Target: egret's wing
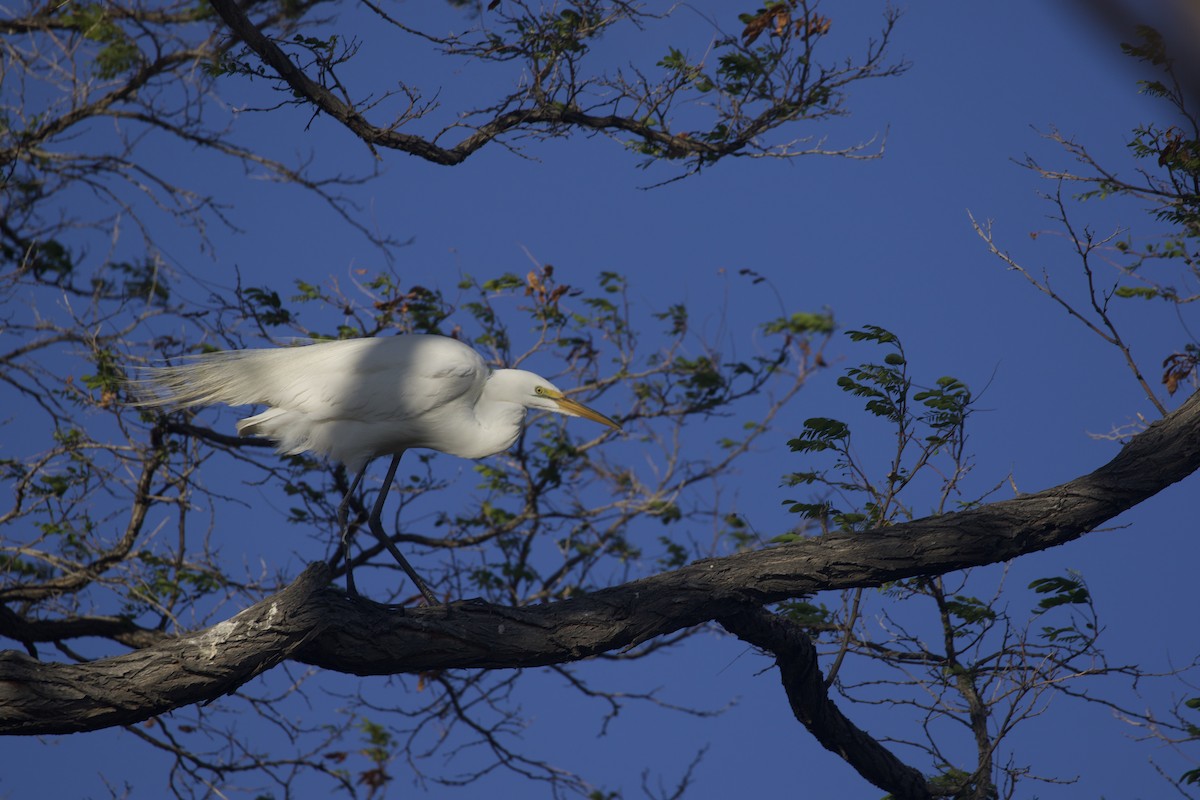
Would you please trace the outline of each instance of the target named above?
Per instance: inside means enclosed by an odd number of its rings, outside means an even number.
[[[238,434],[273,438],[281,452],[292,454],[311,451],[338,459],[356,471],[375,455],[399,452],[409,447],[432,447],[450,452],[460,450],[452,436],[473,413],[471,409],[487,382],[489,368],[471,347],[444,336],[408,335],[392,337],[336,341],[290,348],[244,350],[202,355],[176,366],[153,370],[141,385],[145,405],[266,405],[267,410],[238,422]]]
[[[474,406],[486,385],[489,369],[472,348],[449,338],[432,336],[410,336],[381,340],[387,343],[353,350],[343,361],[341,352],[313,364],[313,378],[293,383],[286,394],[291,407],[286,416],[265,424],[252,424],[254,419],[244,420],[238,431],[273,437],[284,452],[312,451],[329,455],[355,469],[374,456],[400,452],[411,447],[430,447],[447,452],[456,452],[456,437],[474,420]]]
[[[364,421],[413,417],[482,389],[489,368],[471,347],[445,336],[409,335],[392,337],[334,341],[289,348],[240,350],[199,355],[177,366],[147,370],[147,377],[135,386],[144,406],[257,405],[302,413],[313,419],[360,419]]]
[[[469,346],[447,337],[410,335],[381,339],[353,340],[356,347],[332,349],[314,354],[304,362],[304,372],[281,384],[271,405],[302,411],[315,420],[349,419],[364,422],[397,421],[421,417],[433,411],[465,400],[473,403],[481,393],[489,372],[481,357]]]

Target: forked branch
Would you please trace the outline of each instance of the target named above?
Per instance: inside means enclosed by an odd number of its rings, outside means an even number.
[[[1071,541],[1200,469],[1200,393],[1129,441],[1112,461],[1091,473],[1045,491],[964,511],[858,533],[834,533],[778,547],[699,561],[683,568],[551,604],[514,608],[467,601],[440,607],[402,610],[347,596],[332,587],[319,588],[328,576],[323,565],[311,566],[292,587],[197,635],[170,640],[128,655],[76,665],[42,663],[11,650],[0,658],[0,733],[35,734],[97,729],[144,719],[176,707],[220,696],[285,658],[344,673],[366,675],[462,668],[514,668],[568,662],[626,647],[691,626],[744,613],[746,607],[781,601],[822,590],[872,586],[916,575],[934,575],[1010,559]]]

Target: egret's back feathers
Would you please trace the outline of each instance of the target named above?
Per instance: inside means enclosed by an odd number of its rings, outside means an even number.
[[[189,357],[180,365],[147,369],[148,379],[138,383],[150,392],[139,405],[184,407],[222,403],[230,405],[260,405],[300,410],[318,417],[358,417],[375,413],[388,417],[421,414],[433,402],[448,402],[478,386],[480,392],[490,370],[471,347],[448,337],[428,335],[408,335],[391,337],[331,341],[301,346],[216,352]],[[399,408],[386,407],[380,402],[385,396],[396,398]]]

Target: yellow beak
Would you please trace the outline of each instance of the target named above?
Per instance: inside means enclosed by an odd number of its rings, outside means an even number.
[[[607,417],[575,401],[565,397],[554,397],[554,401],[558,404],[560,413],[585,418],[608,426],[620,431],[622,426]]]

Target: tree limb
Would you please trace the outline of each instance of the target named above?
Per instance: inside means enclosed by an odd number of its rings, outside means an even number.
[[[163,632],[142,627],[128,618],[112,616],[92,616],[84,615],[63,619],[40,620],[27,618],[13,611],[4,604],[0,604],[0,635],[25,644],[29,648],[44,642],[61,642],[71,638],[92,637],[107,638],[131,648],[144,648],[172,638]]]
[[[285,658],[345,673],[367,675],[459,668],[515,668],[573,661],[625,647],[707,621],[736,616],[747,608],[824,590],[876,585],[918,575],[934,575],[1006,560],[1071,541],[1200,469],[1200,393],[1132,439],[1110,462],[1091,473],[1045,491],[973,509],[865,532],[832,534],[764,550],[699,561],[683,568],[552,604],[513,608],[468,601],[440,607],[399,610],[321,586],[329,579],[325,565],[313,565],[287,590],[204,632],[117,657],[79,665],[45,664],[13,651],[0,652],[0,733],[30,734],[90,730],[136,721],[180,706],[220,696]]]
[[[917,800],[933,796],[922,774],[899,760],[894,754],[847,718],[830,698],[817,659],[816,651],[807,633],[799,626],[759,608],[747,608],[717,621],[739,638],[775,656],[784,688],[795,716],[822,746],[841,757],[865,779],[897,798]]]
[[[736,613],[748,604],[761,605],[822,591],[877,585],[919,575],[936,575],[1003,561],[1072,541],[1200,469],[1200,393],[1132,439],[1110,462],[1091,473],[1047,490],[961,512],[932,517],[864,532],[838,532],[768,549],[698,561],[685,567],[548,605],[514,608],[468,603],[429,609],[410,609],[403,619],[387,609],[336,605],[343,610],[327,634],[314,640],[297,658],[307,664],[363,675],[455,668],[513,668],[571,661],[633,645],[678,630]],[[313,598],[336,614],[332,595],[326,591]]]
[[[300,650],[309,640],[322,634],[329,623],[308,600],[313,592],[329,583],[329,569],[321,563],[308,567],[289,587],[207,630],[126,654],[83,664],[44,663],[13,650],[0,651],[0,728],[8,734],[61,734],[131,724],[185,705],[212,700],[232,691]]]
[[[382,147],[408,153],[441,165],[456,166],[490,142],[510,131],[529,125],[571,125],[586,129],[622,131],[634,134],[648,141],[677,150],[713,157],[742,149],[752,137],[748,135],[735,145],[725,144],[719,146],[662,131],[645,122],[614,115],[592,115],[562,104],[541,104],[496,115],[455,146],[446,148],[419,136],[398,132],[390,127],[382,128],[371,123],[353,106],[345,102],[323,85],[312,79],[269,37],[264,34],[246,15],[236,0],[209,0],[211,4],[233,33],[239,38],[284,80],[292,90],[311,101],[316,107],[342,124],[371,147]]]
[[[407,152],[438,164],[451,165],[459,163],[470,153],[458,154],[427,141],[420,137],[374,126],[353,107],[345,103],[326,87],[308,77],[275,42],[262,33],[243,11],[236,0],[209,0],[211,4],[232,32],[248,46],[296,92],[310,100],[318,108],[343,124],[370,146],[382,146]]]
[[[238,0],[208,0],[231,31],[298,96],[347,128],[374,151],[378,147],[401,151],[440,165],[455,166],[504,135],[538,129],[556,134],[575,129],[615,135],[628,134],[642,141],[654,158],[691,161],[687,175],[726,156],[767,155],[782,157],[811,154],[873,158],[857,155],[867,144],[827,150],[821,145],[797,150],[792,143],[769,146],[758,141],[762,136],[788,122],[841,114],[841,94],[846,85],[867,78],[900,75],[906,64],[887,65],[883,62],[887,39],[898,15],[888,13],[880,40],[868,44],[868,54],[861,64],[826,70],[811,66],[817,34],[803,37],[803,51],[786,60],[799,73],[764,74],[756,80],[776,90],[769,102],[746,86],[731,87],[712,135],[666,130],[667,111],[676,101],[675,95],[699,80],[699,65],[694,74],[685,70],[653,87],[632,88],[621,81],[605,84],[600,105],[615,109],[623,99],[626,113],[594,114],[581,105],[582,88],[592,82],[573,75],[570,81],[550,88],[542,84],[556,59],[544,64],[534,45],[501,46],[492,41],[475,56],[485,59],[497,56],[498,48],[515,57],[518,52],[529,58],[532,83],[482,114],[487,118],[451,148],[437,144],[438,135],[430,139],[397,131],[398,122],[383,126],[369,122],[338,81],[326,75],[315,81],[246,12]],[[386,20],[410,33],[425,36],[399,24],[373,6]],[[759,101],[767,106],[755,114],[748,109]],[[708,98],[704,104],[719,107],[722,103]],[[623,4],[621,13],[631,13]],[[342,97],[332,89],[342,89]]]

